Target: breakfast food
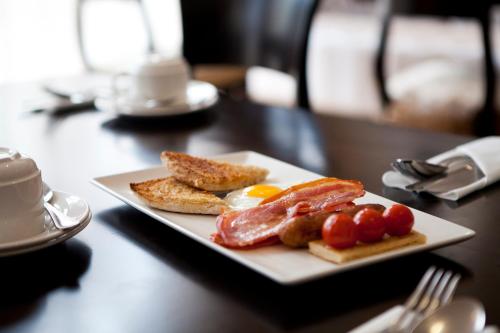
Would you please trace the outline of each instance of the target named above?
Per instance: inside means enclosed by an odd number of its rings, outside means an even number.
[[[358,242],[357,228],[356,224],[349,214],[342,213],[333,214],[327,218],[322,228],[322,232],[321,236],[325,243],[331,247],[339,249],[353,247]]]
[[[235,198],[243,201],[243,210],[226,212],[218,216],[216,222],[217,232],[211,236],[213,241],[226,247],[237,249],[248,249],[280,243],[292,247],[303,247],[308,246],[311,253],[323,259],[339,263],[411,245],[425,243],[427,238],[422,234],[413,230],[413,215],[410,209],[402,205],[394,205],[388,208],[378,204],[354,204],[353,200],[364,195],[363,185],[358,181],[325,178],[293,186],[281,191],[278,187],[264,185],[260,192],[257,186],[234,192]],[[254,190],[262,196],[263,200],[256,206],[258,200],[249,200],[246,194]]]
[[[173,176],[165,178],[150,180],[139,183],[131,183],[130,188],[137,194],[139,198],[149,206],[168,211],[185,213],[204,214],[217,215],[227,208],[227,204],[221,199],[211,193],[193,188],[176,180]]]
[[[381,241],[374,243],[365,243],[354,245],[356,246],[341,249],[337,249],[327,245],[323,240],[317,240],[309,243],[309,249],[311,253],[323,259],[339,264],[352,260],[378,254],[399,248],[412,245],[423,244],[427,241],[425,235],[413,230],[408,234],[404,236],[396,236],[386,237]]]
[[[307,247],[309,241],[317,240],[321,238],[323,224],[325,223],[326,219],[332,215],[332,211],[321,211],[319,212],[306,214],[293,217],[284,222],[278,234],[281,241],[284,244],[291,247]],[[359,211],[365,208],[369,208],[383,212],[385,208],[384,206],[377,204],[370,204],[354,205],[355,204],[341,208],[338,211],[348,215],[353,216]]]
[[[387,233],[392,236],[402,236],[409,233],[412,228],[414,223],[414,219],[413,215],[410,210],[406,206],[400,205],[393,205],[384,211],[383,216],[386,222]]]
[[[215,161],[207,159],[195,157],[187,154],[168,151],[161,152],[161,159],[173,176],[177,180],[193,187],[209,191],[230,191],[259,183],[265,180],[268,174],[268,170],[257,166],[241,165]]]
[[[161,154],[161,158],[173,176],[165,178],[151,180],[139,183],[131,183],[130,188],[138,195],[141,200],[151,207],[174,212],[206,214],[217,215],[225,210],[236,209],[242,209],[257,205],[260,201],[281,191],[278,187],[262,184],[254,185],[264,180],[268,174],[268,170],[253,166],[246,166],[214,161],[174,152],[165,151]],[[229,191],[235,189],[239,190],[223,200],[208,191]],[[252,188],[239,189],[253,184]]]
[[[323,259],[339,263],[372,255],[402,247],[426,242],[426,236],[413,230],[414,218],[410,209],[402,205],[394,205],[388,208],[378,204],[356,204],[352,201],[366,194],[360,181],[331,178],[323,178],[289,187],[284,190],[283,184],[273,183],[262,184],[268,173],[266,169],[255,166],[233,164],[195,157],[181,153],[165,151],[161,155],[161,159],[171,173],[170,177],[129,184],[131,188],[148,206],[174,212],[218,215],[216,221],[217,232],[211,235],[212,241],[225,247],[244,250],[280,243],[290,247],[308,247],[311,253]],[[212,192],[228,192],[223,200]]]
[[[260,204],[262,200],[272,196],[282,191],[281,188],[274,185],[266,184],[258,184],[230,192],[225,196],[224,200],[232,210],[241,210],[254,207]]]
[[[412,229],[414,221],[410,208],[397,204],[386,209],[382,212],[368,207],[360,210],[353,217],[342,212],[334,214],[327,218],[322,227],[322,240],[316,240],[309,243],[309,249],[311,253],[329,261],[340,263],[376,254],[405,246],[426,243],[426,236]]]
[[[353,217],[353,222],[355,223],[357,230],[357,236],[359,241],[367,243],[371,243],[380,241],[384,236],[386,232],[386,224],[382,215],[380,212],[368,208],[360,211]]]
[[[349,206],[354,199],[364,195],[363,185],[359,181],[345,180],[333,178],[325,178],[290,187],[290,188],[266,199],[259,206],[240,211],[231,211],[218,216],[216,223],[218,232],[211,238],[216,242],[227,247],[236,248],[244,248],[267,242],[278,239],[279,230],[287,219],[303,214],[324,211],[333,212],[343,207]]]

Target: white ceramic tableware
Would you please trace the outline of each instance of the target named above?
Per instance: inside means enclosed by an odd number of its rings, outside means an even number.
[[[68,216],[75,219],[79,222],[74,228],[62,230],[57,228],[52,221],[50,216],[45,210],[43,215],[45,220],[44,223],[44,228],[42,231],[27,237],[21,237],[17,239],[6,242],[0,242],[0,257],[16,255],[23,253],[35,251],[44,248],[49,247],[62,242],[74,236],[85,228],[91,220],[92,215],[89,207],[86,201],[74,195],[67,193],[54,190],[51,202],[56,208],[63,212]]]
[[[295,284],[371,264],[414,253],[433,249],[465,240],[474,236],[475,231],[417,210],[412,209],[415,219],[415,229],[427,236],[427,243],[418,245],[406,247],[341,264],[336,264],[325,261],[308,253],[307,249],[292,249],[282,245],[278,245],[259,248],[252,250],[235,250],[226,248],[217,244],[210,240],[210,235],[216,231],[215,217],[192,214],[173,213],[151,208],[145,205],[130,189],[130,183],[168,176],[168,171],[163,165],[153,168],[96,178],[93,183],[126,203],[165,224],[220,253],[282,284]],[[295,184],[324,177],[320,175],[255,152],[238,152],[214,157],[214,159],[228,162],[260,166],[266,168],[270,171],[266,182]],[[386,206],[393,205],[393,201],[367,191],[365,196],[356,200],[357,204],[370,203],[377,203]]]
[[[191,80],[188,84],[186,92],[186,101],[168,102],[164,103],[154,100],[135,100],[129,96],[102,96],[96,99],[95,104],[99,110],[126,117],[143,118],[163,117],[184,115],[199,112],[205,111],[217,103],[219,99],[217,88],[210,83],[201,81]]]
[[[481,302],[472,298],[462,297],[440,308],[434,313],[426,318],[421,322],[417,326],[412,332],[417,333],[465,333],[482,332],[485,326],[486,316],[484,308]]]
[[[154,100],[164,102],[184,102],[186,99],[186,90],[189,80],[189,69],[187,64],[184,59],[180,58],[167,59],[157,55],[152,55],[147,60],[132,68],[129,72],[117,74],[113,80],[113,89],[116,96],[125,96],[140,101]]]
[[[26,237],[39,233],[44,230],[45,214],[43,206],[41,173],[36,164],[31,158],[22,155],[15,150],[7,148],[0,148],[0,243],[7,242]]]

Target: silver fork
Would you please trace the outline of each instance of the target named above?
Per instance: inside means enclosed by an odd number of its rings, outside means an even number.
[[[414,291],[406,301],[403,311],[397,319],[387,328],[380,333],[411,332],[419,321],[431,314],[440,307],[450,302],[456,289],[458,283],[461,277],[460,274],[454,274],[449,270],[445,272],[443,269],[437,269],[432,265],[425,273]]]

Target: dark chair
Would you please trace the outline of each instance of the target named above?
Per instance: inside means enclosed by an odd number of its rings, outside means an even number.
[[[495,75],[490,36],[490,12],[491,4],[489,0],[472,1],[432,0],[388,0],[384,2],[382,20],[382,28],[379,45],[376,57],[376,64],[375,68],[379,91],[380,96],[384,106],[388,105],[390,101],[385,84],[385,70],[384,65],[387,41],[391,21],[393,16],[397,14],[408,15],[429,15],[443,17],[457,17],[472,18],[478,21],[481,27],[481,35],[484,53],[484,74],[486,85],[484,103],[482,107],[478,112],[473,127],[475,134],[483,136],[484,135],[494,134],[496,130],[496,111],[494,106],[495,88]]]
[[[300,107],[308,108],[309,104],[307,91],[306,68],[307,47],[312,18],[317,6],[318,0],[180,0],[183,25],[183,53],[188,62],[192,65],[205,64],[226,64],[248,66],[260,66],[275,69],[290,74],[297,80],[297,102]]]

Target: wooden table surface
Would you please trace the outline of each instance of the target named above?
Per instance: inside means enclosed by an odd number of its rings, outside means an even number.
[[[23,113],[27,98],[36,90],[31,86],[8,86],[0,88],[0,145],[15,148],[33,157],[42,171],[43,179],[54,188],[81,196],[89,202],[94,216],[88,227],[75,237],[62,244],[33,253],[0,259],[0,332],[345,332],[396,304],[403,302],[428,266],[435,265],[456,270],[464,275],[456,294],[478,297],[485,305],[488,323],[500,325],[500,185],[493,185],[458,202],[447,202],[428,196],[418,196],[386,188],[381,184],[381,175],[396,157],[427,158],[473,138],[371,124],[367,122],[310,114],[303,111],[260,106],[254,104],[224,100],[212,110],[192,116],[144,121],[117,119],[108,114],[95,111],[81,112],[62,117]],[[477,232],[475,238],[459,244],[370,266],[296,286],[282,286],[205,247],[119,201],[90,184],[90,178],[159,165],[159,153],[165,149],[206,156],[243,150],[253,150],[324,175],[362,180],[367,190],[473,229]]]

